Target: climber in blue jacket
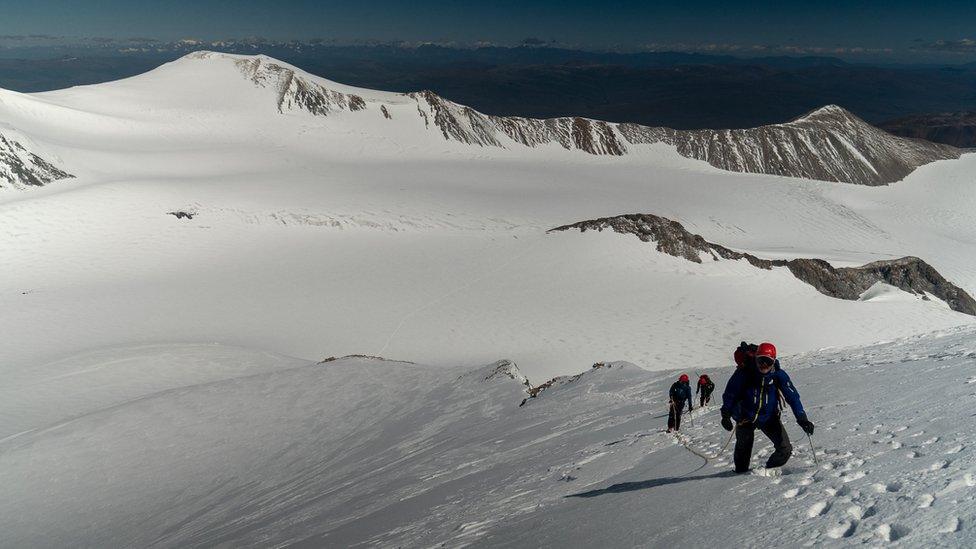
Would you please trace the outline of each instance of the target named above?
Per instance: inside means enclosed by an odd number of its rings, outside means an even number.
[[[740,473],[748,472],[752,454],[755,429],[759,429],[773,442],[774,450],[766,462],[766,468],[780,467],[788,461],[792,453],[792,446],[780,416],[780,397],[790,406],[801,428],[809,435],[813,434],[815,425],[807,419],[799,394],[786,372],[780,369],[775,346],[769,342],[759,345],[755,363],[738,368],[729,380],[723,395],[723,405],[721,409],[721,425],[730,432],[735,427],[736,441],[734,453],[735,472]]]

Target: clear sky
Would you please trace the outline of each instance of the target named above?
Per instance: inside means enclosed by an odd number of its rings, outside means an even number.
[[[159,1],[137,0],[0,0],[0,35],[39,35],[124,38],[145,37],[167,41],[184,38],[217,39],[256,36],[281,40],[321,38],[343,41],[378,40],[489,42],[509,44],[531,37],[573,46],[638,48],[649,45],[686,44],[701,48],[728,48],[769,45],[785,48],[826,48],[890,49],[896,58],[915,50],[934,50],[976,55],[976,0],[907,1],[903,0],[793,0],[765,1],[673,0],[665,2],[629,0],[492,0],[335,1],[181,0]]]

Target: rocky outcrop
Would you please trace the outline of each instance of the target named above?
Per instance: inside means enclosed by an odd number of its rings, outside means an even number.
[[[293,69],[284,66],[267,58],[258,56],[252,57],[236,58],[234,62],[240,71],[254,84],[261,87],[270,87],[276,91],[277,105],[279,112],[287,110],[303,110],[317,116],[325,116],[335,111],[358,111],[366,109],[366,102],[361,96],[344,93],[327,88],[311,79],[296,73]],[[190,56],[201,59],[222,55],[211,52],[199,52]]]
[[[718,168],[731,171],[767,174],[868,185],[881,185],[902,180],[919,166],[938,160],[958,158],[962,151],[949,146],[894,136],[870,125],[841,107],[829,105],[787,123],[735,130],[700,130],[682,131],[625,124],[620,126],[621,132],[630,143],[651,143],[662,142],[675,146],[682,156],[703,160]]]
[[[529,399],[536,398],[544,391],[555,386],[559,386],[576,382],[589,372],[600,369],[608,369],[613,367],[615,363],[611,362],[599,362],[592,365],[591,369],[571,376],[557,376],[537,386],[530,387],[527,392],[529,396],[520,403],[520,407],[526,404]]]
[[[515,363],[510,360],[504,359],[487,366],[483,381],[487,382],[496,379],[511,379],[525,386],[527,391],[532,387],[527,377],[523,374]]]
[[[19,141],[0,133],[0,188],[6,187],[21,188],[29,186],[42,186],[53,181],[74,177],[31,151]]]
[[[880,128],[895,135],[906,137],[923,139],[933,142],[945,144],[961,148],[976,148],[976,111],[955,112],[914,115],[886,121],[879,124]]]
[[[858,267],[835,268],[822,259],[801,258],[789,260],[770,260],[735,251],[707,241],[699,235],[690,233],[678,222],[650,214],[631,214],[579,222],[554,228],[549,232],[576,229],[581,231],[609,229],[622,234],[633,234],[643,241],[656,243],[658,251],[701,264],[703,255],[712,259],[745,260],[757,268],[768,269],[785,266],[798,279],[811,285],[824,295],[847,300],[856,300],[875,283],[882,282],[920,296],[932,295],[946,302],[952,310],[976,316],[976,301],[966,292],[945,279],[936,269],[917,257],[904,257],[899,259],[878,261]]]
[[[682,156],[705,161],[722,170],[776,175],[869,185],[881,185],[902,180],[919,166],[938,160],[958,158],[962,151],[949,146],[894,136],[871,126],[851,113],[837,106],[827,106],[788,123],[741,130],[694,130],[686,131],[629,124],[614,124],[581,118],[558,118],[543,120],[514,117],[489,116],[446,100],[429,91],[410,94],[418,103],[418,110],[427,122],[440,130],[445,139],[482,146],[506,147],[506,139],[531,147],[554,144],[568,150],[577,150],[596,155],[624,155],[636,145],[663,143],[674,146]]]
[[[907,292],[923,296],[932,295],[946,302],[952,310],[976,316],[976,301],[966,292],[945,279],[936,269],[917,257],[905,257],[898,259],[873,262],[859,267],[834,268],[825,261],[816,259],[797,259],[773,264],[784,263],[797,278],[812,285],[822,293],[843,299],[856,300],[876,282],[882,282],[899,288]]]

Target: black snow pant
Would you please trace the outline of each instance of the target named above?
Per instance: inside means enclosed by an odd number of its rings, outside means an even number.
[[[786,430],[778,416],[757,427],[770,439],[774,446],[774,451],[767,460],[765,468],[773,468],[782,466],[788,461],[792,453],[792,447]],[[753,423],[748,423],[736,427],[736,441],[734,453],[735,472],[748,472],[752,455],[754,439],[754,435],[757,425]]]
[[[680,430],[681,415],[684,407],[684,400],[677,402],[671,402],[671,404],[668,419],[668,430]]]
[[[700,396],[700,407],[703,407],[710,402],[710,399],[712,391],[702,390]]]

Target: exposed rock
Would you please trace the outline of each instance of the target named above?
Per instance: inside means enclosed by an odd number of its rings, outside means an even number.
[[[489,116],[446,100],[429,91],[409,95],[418,101],[418,108],[427,121],[426,111],[445,138],[482,146],[505,146],[502,134],[514,141],[530,147],[551,144],[596,155],[622,155],[628,152],[628,145],[663,143],[674,146],[680,155],[705,161],[718,168],[730,171],[768,174],[869,185],[879,185],[900,181],[918,167],[936,160],[959,158],[962,151],[953,147],[890,135],[872,126],[838,106],[827,106],[788,123],[741,130],[697,130],[685,131],[628,124],[614,124],[580,118],[535,119]]]
[[[744,259],[757,268],[787,267],[796,278],[811,285],[824,295],[847,300],[856,300],[875,283],[882,282],[923,297],[929,293],[946,302],[952,310],[976,316],[976,301],[966,292],[948,281],[932,267],[918,257],[904,257],[899,259],[878,261],[858,267],[835,268],[822,259],[802,258],[787,260],[770,260],[735,251],[707,241],[699,235],[690,233],[678,222],[650,214],[631,214],[580,222],[551,229],[550,232],[577,229],[581,231],[610,229],[622,234],[633,234],[645,242],[656,242],[658,251],[698,263],[702,263],[702,253],[715,260],[724,259],[740,260]]]
[[[51,163],[32,152],[19,141],[0,133],[0,188],[7,187],[21,188],[28,186],[41,186],[60,179],[73,178],[74,176],[58,168]]]
[[[588,373],[585,371],[571,376],[558,376],[551,379],[538,386],[530,387],[526,392],[530,395],[520,403],[520,407],[526,404],[529,399],[536,398],[544,391],[554,386],[558,386],[575,382]],[[590,371],[601,369],[609,369],[614,366],[614,362],[600,362],[593,364]]]
[[[484,381],[487,382],[494,379],[507,378],[514,380],[525,386],[527,392],[530,390],[531,386],[527,377],[523,374],[515,363],[510,360],[503,359],[492,364],[487,368],[488,372],[484,377]]]
[[[167,212],[168,215],[172,215],[179,219],[185,219],[192,220],[196,214],[194,212],[178,211]]]
[[[396,362],[408,364],[415,364],[409,361],[389,359],[384,357],[364,354],[351,354],[339,357],[331,356],[320,361],[316,364],[322,364],[344,359],[357,358],[390,362]]]
[[[240,71],[257,86],[275,88],[279,113],[294,109],[303,110],[318,116],[325,116],[334,111],[358,111],[366,109],[366,101],[358,95],[344,93],[329,89],[269,59],[258,56],[246,58],[238,58],[234,61]],[[192,56],[202,59],[221,55],[210,52],[198,52]]]
[[[925,298],[927,293],[933,295],[946,302],[952,310],[976,316],[976,302],[968,293],[946,280],[936,269],[917,257],[904,257],[899,259],[872,262],[859,267],[843,268],[834,268],[825,261],[814,259],[798,259],[787,261],[786,265],[797,278],[812,285],[822,293],[844,299],[855,300],[877,282],[882,282]]]
[[[651,214],[629,214],[574,223],[554,228],[549,231],[563,231],[571,229],[578,229],[582,232],[593,230],[601,231],[608,228],[622,234],[633,234],[645,242],[656,242],[658,251],[677,257],[681,257],[697,263],[702,263],[701,254],[706,254],[714,260],[721,258],[734,260],[745,259],[757,267],[768,269],[772,267],[772,261],[763,260],[749,254],[739,253],[719,245],[708,242],[701,236],[690,233],[679,222]]]
[[[718,168],[731,171],[770,174],[838,182],[879,185],[900,181],[918,167],[936,160],[958,158],[962,151],[950,146],[894,136],[870,125],[841,107],[831,105],[819,109],[788,123],[735,130],[698,130],[682,131],[625,124],[620,126],[621,133],[632,143],[651,143],[662,142],[674,145],[683,156],[703,160]]]

